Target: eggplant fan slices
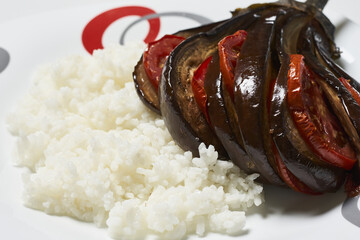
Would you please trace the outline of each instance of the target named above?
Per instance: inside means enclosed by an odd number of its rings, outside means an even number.
[[[141,99],[150,109],[163,116],[167,127],[175,142],[182,148],[196,155],[199,144],[213,145],[218,152],[220,158],[229,159],[247,173],[259,173],[261,182],[283,186],[287,186],[299,192],[313,195],[336,191],[345,183],[345,190],[350,198],[360,194],[360,87],[359,83],[345,72],[335,61],[341,54],[334,42],[334,26],[322,12],[327,0],[309,0],[305,3],[288,0],[274,3],[252,5],[247,8],[234,10],[230,19],[167,35],[154,42],[150,43],[135,68],[133,76],[137,92]]]

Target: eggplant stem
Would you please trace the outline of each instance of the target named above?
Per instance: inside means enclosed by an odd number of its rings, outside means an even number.
[[[280,3],[286,5],[293,6],[294,4],[294,0],[279,0]]]
[[[329,0],[307,0],[306,3],[308,5],[314,6],[317,9],[321,11],[322,10],[323,10],[328,1]]]

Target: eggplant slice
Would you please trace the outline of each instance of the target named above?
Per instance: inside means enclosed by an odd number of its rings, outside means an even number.
[[[161,115],[159,103],[158,92],[151,83],[146,73],[143,63],[143,58],[142,55],[134,69],[133,74],[133,78],[136,90],[138,95],[144,104],[151,110],[155,112],[160,115]],[[177,36],[187,38],[194,35],[199,33],[208,31],[216,26],[223,23],[224,21],[212,23],[189,29],[183,30],[173,34]],[[238,13],[240,11],[234,11],[233,15]]]
[[[241,135],[235,132],[239,130],[237,125],[232,125],[231,120],[235,118],[234,114],[235,114],[234,106],[226,106],[229,104],[233,104],[230,96],[226,89],[225,85],[223,83],[220,68],[218,51],[213,55],[206,74],[206,79],[204,86],[207,97],[207,107],[208,113],[212,127],[218,137],[223,145],[231,160],[248,174],[259,172],[254,163],[249,157],[245,151],[242,144],[239,143],[237,136]],[[260,176],[260,181],[265,181],[262,176]]]
[[[281,67],[274,87],[274,91],[271,104],[271,116],[270,123],[274,142],[286,167],[297,179],[301,180],[304,184],[315,192],[332,192],[337,190],[343,182],[344,176],[344,171],[340,169],[326,165],[311,152],[297,130],[290,116],[286,100],[287,88],[288,72],[290,61],[290,54],[297,54],[297,40],[301,33],[302,28],[306,27],[306,23],[310,21],[309,15],[299,12],[297,13],[290,13],[291,16],[287,17],[285,25],[280,27],[276,42],[278,55],[281,63]]]
[[[271,145],[267,143],[269,136],[269,128],[267,118],[267,102],[270,83],[277,73],[277,69],[274,69],[272,58],[272,48],[274,36],[274,24],[278,16],[285,9],[280,9],[277,11],[264,11],[260,18],[252,28],[249,29],[247,38],[242,47],[237,61],[235,70],[234,95],[235,106],[239,120],[239,125],[246,152],[254,162],[261,175],[270,183],[281,185],[281,180],[274,169],[275,165],[271,166],[273,162],[268,159],[274,155],[268,154],[271,150]],[[258,39],[264,39],[259,42]]]
[[[251,10],[241,10],[242,14],[238,15],[222,24],[205,33],[200,33],[189,38],[184,41],[175,48],[169,56],[164,66],[159,88],[160,108],[166,124],[167,128],[177,144],[186,151],[189,150],[196,156],[198,155],[198,146],[203,142],[207,145],[213,145],[220,155],[226,157],[227,154],[220,141],[208,123],[206,118],[200,110],[194,98],[191,86],[191,82],[195,69],[207,58],[217,51],[217,45],[220,40],[226,36],[232,34],[238,30],[242,29],[246,29],[259,18],[259,12],[279,7],[275,5],[260,5],[256,8]]]
[[[343,125],[346,129],[351,128],[355,128],[358,133],[356,135],[360,134],[360,106],[356,102],[350,93],[340,81],[338,77],[329,69],[322,64],[316,56],[316,50],[313,33],[315,30],[313,26],[309,25],[308,27],[303,29],[298,45],[298,49],[302,49],[301,50],[305,58],[306,64],[323,79],[326,81],[326,85],[329,86],[329,91],[326,92],[329,98],[334,100],[330,102],[333,104],[333,108]],[[359,149],[358,143],[359,145],[358,137],[355,136],[352,130],[349,129],[347,133],[354,137],[351,139],[355,146]],[[324,42],[327,40],[321,37],[318,41]],[[352,124],[349,124],[347,118],[350,118]],[[320,51],[323,52],[323,49]]]
[[[321,11],[328,0],[308,0],[305,4],[291,0],[282,0],[276,3],[252,5],[245,9],[236,9],[230,19],[220,22],[175,33],[186,38],[171,52],[164,65],[158,91],[155,90],[147,78],[141,59],[135,68],[133,76],[138,94],[142,100],[149,108],[162,115],[166,125],[175,142],[186,151],[191,151],[194,156],[198,156],[198,147],[200,143],[214,146],[221,158],[230,159],[247,173],[260,173],[260,181],[281,186],[288,186],[298,191],[313,194],[338,191],[347,177],[345,188],[349,196],[360,195],[360,107],[352,92],[338,78],[344,78],[348,80],[351,87],[360,93],[360,84],[336,64],[334,59],[339,57],[339,51],[334,42],[334,34],[335,28],[326,16]],[[341,125],[342,134],[356,155],[357,161],[351,171],[330,164],[320,157],[298,129],[287,100],[290,60],[292,54],[301,54],[304,58],[306,67],[316,75],[317,86],[323,92],[322,105]],[[247,30],[247,38],[242,46],[236,62],[234,73],[234,98],[231,97],[223,81],[219,63],[218,44],[224,37],[231,35],[239,30]],[[200,109],[195,100],[191,84],[194,72],[209,56],[213,56],[205,76],[204,89],[206,93],[208,118]]]

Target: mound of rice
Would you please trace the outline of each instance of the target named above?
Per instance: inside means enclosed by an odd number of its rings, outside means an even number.
[[[99,226],[108,228],[110,236],[117,239],[141,239],[154,234],[162,238],[171,239],[180,239],[189,234],[203,236],[210,231],[232,235],[241,233],[245,225],[245,212],[249,207],[262,204],[262,186],[254,182],[256,174],[247,176],[230,162],[217,160],[218,155],[212,146],[199,146],[200,158],[193,158],[191,153],[182,151],[174,142],[168,132],[161,118],[147,109],[138,98],[132,80],[132,70],[145,46],[141,43],[132,43],[125,47],[116,45],[96,52],[91,56],[70,56],[59,61],[39,68],[34,76],[32,87],[17,108],[8,118],[9,131],[17,137],[16,156],[16,164],[32,170],[24,176],[24,201],[26,206],[51,214],[66,215],[85,221],[94,222]]]

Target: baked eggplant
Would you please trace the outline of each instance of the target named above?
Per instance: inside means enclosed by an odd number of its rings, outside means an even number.
[[[325,164],[311,151],[301,136],[293,121],[287,104],[288,80],[288,75],[290,64],[290,54],[297,54],[297,41],[301,33],[302,28],[306,26],[307,21],[310,21],[306,13],[289,11],[288,15],[281,16],[278,22],[285,21],[285,23],[280,23],[280,28],[276,31],[280,31],[276,36],[276,48],[281,65],[272,93],[270,127],[272,130],[273,141],[276,147],[273,151],[278,151],[279,157],[278,161],[282,161],[286,170],[283,178],[291,187],[296,189],[301,192],[314,193],[335,191],[343,183],[344,171]],[[286,175],[292,176],[286,179]]]
[[[211,62],[209,63],[208,70],[206,73],[206,81],[203,86],[207,96],[207,108],[210,122],[213,129],[223,145],[231,160],[242,169],[246,172],[249,173],[259,172],[251,159],[247,154],[240,139],[240,133],[236,133],[239,129],[234,120],[236,113],[233,106],[229,106],[229,104],[233,105],[232,101],[223,83],[220,69],[218,52],[213,54]]]
[[[247,10],[218,26],[208,32],[200,33],[189,38],[184,41],[175,48],[168,57],[163,69],[162,76],[159,88],[160,108],[167,127],[170,133],[178,145],[184,149],[189,150],[196,156],[198,155],[198,146],[203,142],[207,145],[213,145],[219,152],[220,156],[227,156],[226,152],[218,138],[194,99],[194,94],[191,87],[191,83],[194,72],[203,61],[216,52],[218,42],[226,36],[233,33],[239,29],[246,29],[259,18],[258,13],[269,8],[267,5],[259,5],[258,7]],[[277,6],[271,6],[271,8],[277,8]]]
[[[334,34],[335,28],[322,12],[327,0],[309,0],[305,3],[288,0],[284,0],[274,3],[252,5],[245,9],[238,9],[233,12],[233,16],[228,20],[176,34],[186,36],[169,54],[162,68],[158,91],[148,90],[150,84],[140,60],[135,69],[134,76],[135,84],[140,97],[152,109],[163,116],[166,125],[175,142],[186,151],[190,151],[197,157],[199,144],[213,145],[221,157],[232,161],[247,173],[260,173],[260,181],[281,186],[287,186],[299,192],[310,194],[318,194],[337,191],[346,180],[345,189],[349,196],[360,195],[360,84],[337,65],[334,59],[339,58],[339,51],[334,42]]]
[[[151,110],[155,112],[161,116],[160,110],[158,94],[158,90],[151,83],[144,67],[143,57],[142,55],[137,64],[134,68],[133,74],[133,78],[135,85],[136,90],[138,95],[144,104]],[[197,27],[180,31],[173,34],[172,35],[184,38],[184,39],[199,33],[208,31],[218,25],[224,21],[212,23],[204,25]],[[238,11],[236,11],[232,14],[237,14]]]

